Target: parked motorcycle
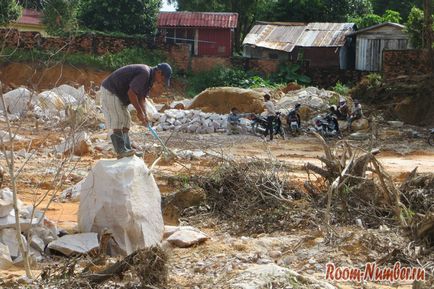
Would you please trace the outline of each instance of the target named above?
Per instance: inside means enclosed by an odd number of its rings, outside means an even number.
[[[252,115],[252,131],[255,136],[261,136],[265,135],[265,132],[267,128],[268,124],[266,117],[265,117],[258,115]],[[284,139],[284,135],[281,123],[279,111],[276,115],[275,119],[273,122],[273,131],[274,135],[280,135]]]
[[[314,119],[314,131],[315,131],[324,137],[340,137],[340,133],[337,121],[334,117],[328,114],[329,115],[323,116],[319,116]]]
[[[434,146],[434,127],[432,130],[431,128],[429,134],[428,139],[428,143],[432,146]]]

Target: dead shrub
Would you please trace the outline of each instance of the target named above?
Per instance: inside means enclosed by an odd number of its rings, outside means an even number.
[[[207,201],[213,213],[221,219],[228,222],[234,233],[245,234],[252,234],[267,233],[286,230],[295,225],[294,221],[308,220],[303,218],[297,218],[293,211],[303,203],[295,201],[301,199],[305,196],[301,189],[291,180],[288,174],[288,168],[281,163],[269,160],[254,160],[241,163],[230,161],[224,163],[208,176],[200,181],[200,185],[205,191],[207,195]]]

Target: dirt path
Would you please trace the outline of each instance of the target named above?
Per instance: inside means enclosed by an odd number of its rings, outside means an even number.
[[[175,288],[193,288],[192,284],[201,288],[219,288],[215,282],[219,280],[223,282],[250,264],[254,264],[261,258],[267,258],[270,248],[262,244],[269,244],[276,251],[286,252],[287,255],[279,259],[282,264],[306,274],[311,274],[322,280],[325,263],[331,260],[348,263],[362,264],[370,259],[365,256],[364,250],[360,243],[365,238],[360,229],[350,227],[339,229],[345,241],[337,250],[324,244],[323,232],[295,231],[271,236],[267,235],[244,239],[231,236],[211,222],[202,227],[212,238],[205,245],[190,249],[173,249],[172,256],[170,281],[179,286]],[[219,162],[218,156],[234,157],[239,160],[250,158],[272,158],[285,162],[292,168],[291,172],[297,179],[305,180],[306,176],[303,166],[306,162],[319,163],[316,157],[323,154],[320,142],[310,135],[288,140],[276,140],[270,143],[253,136],[229,136],[222,134],[200,135],[164,133],[160,134],[164,140],[170,137],[168,144],[171,149],[186,150],[201,150],[215,156],[207,156],[197,159],[182,159],[183,166],[171,162],[159,164],[154,174],[163,195],[177,190],[166,182],[164,177],[168,175],[203,175]],[[388,171],[398,180],[417,166],[420,172],[432,172],[434,168],[434,150],[426,145],[423,140],[413,141],[402,141],[398,143],[382,143],[382,150],[378,157]],[[20,183],[19,196],[25,203],[31,204],[36,196],[41,195],[45,190],[32,190],[33,185],[44,183],[44,179],[58,161],[41,150],[36,159],[32,160],[24,170],[22,178],[27,181]],[[76,229],[78,203],[66,202],[55,199],[46,212],[47,216],[57,223],[59,227],[71,231]],[[69,187],[81,180],[100,158],[113,157],[112,153],[95,151],[92,155],[77,159],[74,175],[66,180],[63,190]],[[25,136],[34,139],[36,144],[47,142],[47,147],[60,141],[61,133],[52,131],[50,137],[33,134],[30,129]],[[157,142],[148,135],[144,137],[142,128],[134,127],[132,137],[136,144],[150,148]],[[5,273],[15,276],[24,275],[20,268],[14,268]],[[148,165],[155,159],[155,152],[148,151],[145,160]],[[387,285],[372,284],[372,288],[392,288]],[[371,252],[370,258],[379,258],[381,252]],[[106,135],[96,132],[93,137],[101,139]],[[363,142],[351,142],[356,146],[367,147]],[[352,284],[345,284],[340,288],[357,288]],[[358,236],[350,243],[346,236]],[[393,288],[412,288],[404,284]],[[292,252],[287,249],[297,246]],[[45,185],[49,190],[50,186],[48,181]],[[19,159],[18,165],[25,160]],[[315,262],[309,260],[314,257]],[[111,146],[107,140],[106,145]]]

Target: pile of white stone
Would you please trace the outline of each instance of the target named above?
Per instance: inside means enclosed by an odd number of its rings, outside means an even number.
[[[33,206],[26,206],[18,199],[19,216],[19,220],[21,227],[21,237],[25,246],[29,248],[29,252],[32,261],[41,261],[44,257],[46,246],[57,239],[58,232],[55,224],[45,217],[41,211],[37,210],[33,210]],[[15,212],[13,209],[13,196],[12,191],[8,188],[0,189],[0,270],[6,269],[13,265],[23,265],[23,258],[18,244],[17,237]]]
[[[55,251],[63,254],[67,256],[74,254],[83,254],[99,247],[98,237],[96,233],[88,233],[69,235],[58,237],[59,233],[57,226],[40,211],[36,209],[31,205],[25,205],[18,199],[17,204],[19,212],[19,221],[21,231],[19,235],[30,258],[30,262],[34,263],[42,261],[48,255]],[[17,230],[15,212],[13,208],[13,192],[8,188],[0,189],[0,270],[5,270],[12,266],[24,266],[24,259],[19,244]]]
[[[276,108],[285,110],[288,109],[292,109],[298,102],[302,106],[309,107],[313,111],[324,111],[328,109],[330,99],[334,96],[338,96],[336,92],[322,89],[319,89],[315,87],[308,87],[297,90],[289,92],[277,102]]]
[[[23,115],[30,112],[39,119],[44,120],[49,120],[54,121],[66,118],[68,108],[69,109],[73,109],[79,106],[85,105],[89,110],[91,109],[95,110],[96,106],[94,100],[86,95],[83,85],[77,89],[69,85],[64,84],[58,87],[38,93],[22,87],[15,89],[4,94],[5,106],[0,102],[0,111],[7,111],[11,119],[18,119]]]
[[[154,123],[154,129],[158,131],[176,130],[177,131],[202,134],[218,132],[225,132],[227,125],[227,115],[222,115],[214,113],[205,113],[199,110],[182,110],[170,109],[163,112],[153,115]]]

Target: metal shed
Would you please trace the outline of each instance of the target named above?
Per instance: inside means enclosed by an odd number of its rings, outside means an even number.
[[[354,23],[307,23],[285,22],[257,22],[245,38],[243,42],[243,54],[245,57],[262,59],[274,59],[282,61],[302,61],[312,67],[337,67],[346,68],[347,64],[346,57],[347,52],[346,41],[346,35],[354,31]]]
[[[402,50],[410,48],[410,44],[408,36],[404,31],[404,26],[396,23],[388,23],[390,22],[376,25],[359,30],[348,35],[350,37],[356,41],[355,66],[356,70],[367,71],[381,71],[383,62],[383,50]]]
[[[160,32],[165,38],[167,43],[186,43],[191,45],[192,54],[199,56],[211,56],[230,57],[232,54],[232,42],[234,30],[237,26],[238,20],[238,13],[199,12],[159,12],[157,25]]]

